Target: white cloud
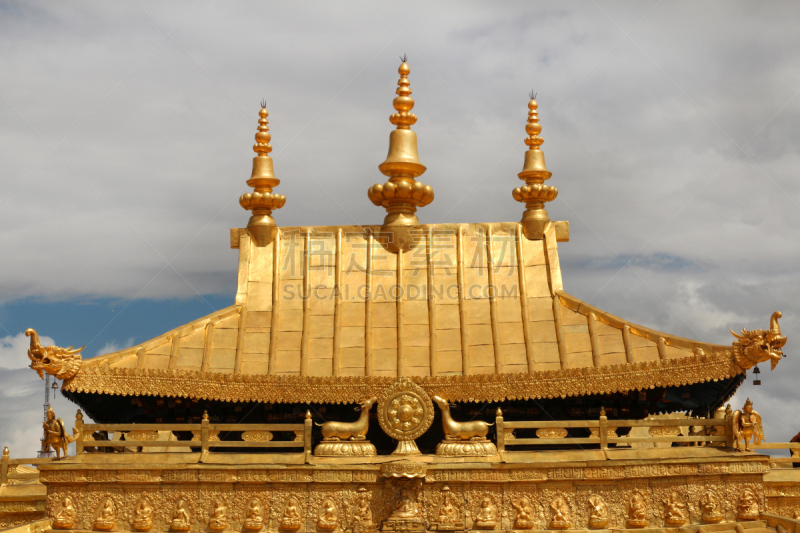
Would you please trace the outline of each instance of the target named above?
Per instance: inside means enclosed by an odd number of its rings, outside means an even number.
[[[115,340],[106,343],[97,353],[98,356],[103,355],[121,350],[133,346],[134,342],[134,338],[132,337],[120,343]]]
[[[23,331],[13,336],[8,335],[0,339],[0,368],[13,369],[18,369],[28,367],[30,362],[27,352],[30,345],[30,337],[26,337]],[[55,343],[52,338],[44,336],[40,336],[40,343],[44,346],[54,345]]]

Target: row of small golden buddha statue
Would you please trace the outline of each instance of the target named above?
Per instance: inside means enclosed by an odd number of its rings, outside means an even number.
[[[421,505],[414,489],[407,486],[398,488],[392,512],[384,523],[382,531],[424,531],[425,527]],[[432,513],[439,531],[453,531],[466,529],[465,522],[457,496],[447,484],[441,488],[438,509]],[[348,524],[355,533],[367,533],[377,530],[369,492],[363,486],[358,489]],[[320,504],[316,514],[315,524],[321,530],[330,531],[348,529],[347,520],[342,520],[339,507],[332,497],[326,497]],[[562,530],[573,528],[572,508],[566,495],[558,494],[550,504],[550,519],[546,528]],[[649,525],[649,511],[645,496],[635,489],[628,502],[625,524],[627,528],[643,528]],[[683,526],[689,521],[689,506],[675,490],[664,501],[664,526]],[[473,517],[473,529],[494,530],[500,522],[500,513],[492,497],[483,496]],[[253,532],[261,531],[269,519],[269,511],[258,498],[252,498],[245,507],[241,522],[243,530]],[[529,530],[535,528],[537,519],[535,505],[528,496],[522,496],[511,501],[515,514],[513,525],[514,529]],[[300,530],[304,522],[303,510],[297,498],[289,497],[278,520],[279,529],[290,532]],[[108,496],[99,503],[92,522],[92,530],[111,531],[117,526],[117,509],[113,500]],[[717,523],[723,520],[723,505],[713,490],[706,490],[698,502],[698,509],[703,523]],[[609,506],[600,495],[592,494],[588,500],[588,528],[603,529],[609,525]],[[149,531],[154,525],[154,509],[148,498],[141,498],[130,515],[130,525],[137,531]],[[191,506],[183,499],[179,499],[170,513],[169,528],[174,531],[189,531],[193,525]],[[751,488],[744,488],[737,501],[737,518],[741,520],[755,520],[759,518],[759,500]],[[73,529],[78,521],[78,512],[70,496],[63,498],[60,509],[53,519],[54,529]],[[214,532],[229,529],[230,512],[224,500],[218,499],[214,503],[207,520],[208,528]]]

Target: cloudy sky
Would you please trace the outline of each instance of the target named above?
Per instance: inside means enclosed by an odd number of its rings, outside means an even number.
[[[510,197],[521,169],[528,90],[537,91],[548,167],[560,196],[547,207],[553,220],[570,220],[572,241],[559,246],[567,292],[609,311],[652,328],[704,341],[730,343],[729,329],[767,327],[770,312],[781,309],[789,356],[774,373],[763,372],[764,387],[743,386],[733,403],[737,409],[748,395],[765,418],[768,440],[786,440],[799,431],[797,386],[800,307],[800,187],[798,183],[800,125],[800,5],[788,2],[455,2],[439,1],[320,3],[187,1],[168,3],[136,0],[112,3],[0,2],[0,367],[0,443],[11,446],[13,455],[32,455],[39,439],[43,382],[26,366],[24,328],[34,327],[60,345],[86,345],[86,357],[138,343],[233,302],[237,255],[229,246],[229,227],[244,227],[249,215],[237,205],[249,176],[259,100],[267,98],[276,172],[288,202],[275,216],[280,225],[377,224],[385,213],[367,200],[367,187],[383,179],[376,167],[385,157],[400,54],[409,54],[421,162],[429,168],[421,180],[436,190],[435,202],[419,212],[423,223],[519,220],[523,207]],[[58,415],[71,420],[74,406],[60,397]]]

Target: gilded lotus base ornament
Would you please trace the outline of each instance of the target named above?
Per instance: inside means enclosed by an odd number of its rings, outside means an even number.
[[[446,457],[490,457],[498,454],[495,444],[488,440],[481,440],[479,441],[444,441],[437,445],[436,451],[436,455]]]
[[[314,449],[314,455],[322,457],[344,456],[355,457],[363,457],[376,456],[377,452],[375,446],[368,441],[343,441],[327,442],[323,441]]]
[[[429,397],[420,386],[406,378],[402,378],[385,391],[378,401],[378,416],[381,427],[387,435],[399,441],[397,449],[392,453],[398,455],[419,455],[420,452],[414,441],[429,429],[434,417],[433,405]]]

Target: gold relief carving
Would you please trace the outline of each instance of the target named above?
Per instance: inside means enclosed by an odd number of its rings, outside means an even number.
[[[385,463],[381,465],[381,473],[384,477],[403,478],[425,478],[428,466],[424,463],[406,462],[401,462],[399,463]]]
[[[299,501],[295,496],[290,496],[287,501],[280,519],[280,527],[285,530],[292,531],[297,531],[301,526],[303,521],[302,508],[301,510]]]
[[[631,528],[645,528],[648,524],[648,508],[645,495],[638,490],[634,490],[629,500],[626,523],[626,527]]]
[[[103,531],[110,531],[114,529],[116,525],[117,510],[111,497],[107,497],[101,501],[97,508],[93,522],[93,529]]]
[[[800,486],[796,485],[766,485],[764,488],[764,495],[767,497],[800,497]]]
[[[342,496],[343,492],[341,487],[316,487],[311,490],[309,497],[309,513],[311,518],[318,529],[324,531],[341,531],[347,527]]]
[[[340,483],[353,481],[353,472],[348,470],[316,470],[312,472],[312,478],[314,482],[327,482]]]
[[[407,378],[420,386],[429,395],[437,395],[453,402],[478,401],[493,401],[603,394],[649,388],[658,384],[663,387],[725,379],[742,372],[734,363],[731,350],[719,350],[705,356],[657,360],[627,364],[623,372],[612,366],[551,370],[527,374],[480,374],[465,376],[436,376]],[[282,403],[352,403],[365,397],[380,396],[395,382],[397,378],[373,376],[338,376],[334,377],[228,374],[178,370],[115,368],[102,366],[81,370],[62,387],[69,392],[99,392],[122,395],[148,395],[182,397],[195,395],[197,390],[202,390],[204,398],[225,401],[251,401],[254,397],[263,402]]]
[[[181,532],[190,530],[192,524],[191,515],[188,509],[188,505],[186,501],[181,499],[176,504],[171,514],[170,529],[174,531],[179,531]]]
[[[749,331],[743,328],[740,334],[730,331],[737,340],[732,343],[732,352],[738,366],[746,370],[761,362],[770,361],[772,371],[783,357],[782,349],[788,339],[782,335],[778,320],[783,316],[779,310],[772,314],[770,321],[770,331],[760,329]]]
[[[536,436],[541,439],[547,439],[566,438],[569,432],[564,428],[541,428],[536,430]]]
[[[236,481],[236,472],[232,470],[202,470],[198,471],[198,481],[205,482],[228,483]]]
[[[86,481],[91,482],[117,482],[117,471],[101,470],[87,470],[85,474]]]
[[[148,531],[153,527],[154,511],[153,506],[150,500],[146,497],[142,497],[136,504],[130,516],[129,522],[134,530],[142,532]]]
[[[425,490],[425,509],[428,521],[433,524],[433,529],[440,531],[458,531],[463,530],[465,526],[463,517],[464,513],[464,502],[463,495],[457,486],[455,491],[448,485],[445,484],[440,487],[432,487]]]
[[[254,430],[250,431],[246,431],[242,433],[242,440],[248,442],[270,442],[273,438],[273,434],[269,431],[261,431]]]
[[[490,487],[472,486],[466,493],[466,505],[465,514],[472,519],[472,529],[496,529],[500,524],[500,511],[503,507],[502,489]]]
[[[265,514],[264,509],[258,498],[252,498],[245,508],[244,515],[242,519],[243,529],[247,531],[256,532],[260,531],[263,527],[265,522]],[[286,528],[282,519],[281,525],[286,529],[290,529],[294,530],[299,529],[300,523],[295,521],[291,522],[297,526],[295,527]],[[296,511],[296,502],[295,505],[295,515]]]
[[[378,417],[381,427],[386,434],[399,441],[397,449],[392,453],[400,455],[416,455],[420,454],[414,440],[427,431],[431,424],[434,416],[433,405],[429,397],[421,387],[407,378],[401,378],[380,396],[378,407]]]
[[[46,511],[46,506],[45,501],[36,501],[32,502],[24,501],[0,501],[0,513],[21,513],[42,512]]]
[[[723,510],[721,501],[714,491],[710,490],[706,490],[699,502],[699,508],[701,512],[701,518],[704,523],[719,523],[723,518]]]
[[[740,450],[747,451],[752,451],[749,445],[749,441],[752,437],[754,444],[759,444],[765,440],[764,436],[761,416],[757,411],[753,410],[753,405],[748,397],[742,410],[736,410],[733,415],[733,426],[735,442],[735,447]]]
[[[626,472],[624,467],[588,467],[583,470],[583,478],[588,479],[621,479],[626,477]]]
[[[524,481],[543,480],[547,479],[546,471],[539,469],[526,469],[522,470],[512,470],[510,473],[510,481]]]
[[[75,502],[71,496],[65,496],[61,501],[60,505],[55,513],[50,513],[53,518],[52,523],[52,527],[55,529],[72,529],[78,519],[78,511]]]
[[[5,529],[16,527],[36,522],[45,518],[47,518],[40,513],[24,513],[10,516],[0,517],[0,528]],[[43,531],[35,525],[29,528],[31,532]]]
[[[213,531],[222,531],[226,529],[228,525],[228,509],[223,500],[217,499],[214,503],[213,507],[210,511],[208,517],[208,528]]]
[[[373,512],[373,500],[382,500],[374,503],[380,509],[383,499],[362,485],[355,490],[344,490],[344,496],[346,497],[345,506],[347,523],[354,533],[372,533],[376,531],[376,523],[380,518]]]
[[[157,470],[154,471],[150,470],[120,470],[117,474],[118,482],[125,482],[137,483],[142,482],[161,482],[161,472]]]
[[[658,477],[681,476],[689,476],[696,475],[698,471],[696,464],[650,464],[648,465],[632,465],[624,467],[624,478],[631,478]]]
[[[535,526],[535,510],[531,501],[528,497],[522,497],[511,501],[512,505],[516,512],[513,523],[515,529],[533,529]]]
[[[237,470],[237,477],[239,482],[252,483],[261,483],[271,481],[268,471],[262,470]]]
[[[491,481],[504,482],[510,480],[510,472],[507,470],[470,470],[470,479],[474,481]]]
[[[737,517],[741,520],[757,520],[759,517],[759,508],[758,499],[752,489],[746,488],[741,493],[738,499],[737,508]]]
[[[555,468],[547,471],[547,478],[555,480],[576,479],[584,479],[584,468]]]
[[[602,497],[596,494],[594,494],[589,497],[587,505],[588,507],[587,511],[589,516],[588,523],[590,529],[604,529],[608,525],[609,517],[608,506]]]
[[[507,518],[508,522],[501,525],[505,528],[510,528],[527,530],[532,529],[542,529],[547,527],[544,509],[540,502],[541,497],[535,486],[527,485],[512,485],[505,488],[503,496],[504,505],[501,514],[501,518]]]
[[[220,441],[219,435],[220,431],[210,430],[208,438],[209,442]],[[191,431],[193,436],[191,440],[196,442],[202,440],[201,431]]]
[[[316,523],[318,528],[328,531],[332,531],[336,530],[339,524],[339,511],[338,507],[332,498],[328,497],[323,500],[323,501],[318,511]]]
[[[268,473],[270,480],[274,482],[309,482],[313,481],[312,473],[310,471],[298,470],[269,470]]]
[[[80,470],[42,470],[40,473],[40,481],[43,482],[67,483],[86,482],[86,471]]]
[[[27,353],[31,361],[30,368],[36,371],[40,378],[44,379],[44,372],[54,376],[58,379],[63,380],[67,380],[73,377],[78,371],[81,365],[81,357],[80,353],[84,347],[73,350],[71,346],[67,348],[63,348],[56,346],[43,347],[40,343],[38,333],[32,328],[28,328],[25,332],[25,336],[31,336],[30,347]]]
[[[250,486],[238,487],[230,500],[225,500],[228,510],[228,521],[232,530],[236,522],[242,529],[251,533],[258,525],[258,521],[253,510],[253,502],[255,501],[258,508],[262,526],[268,526],[271,512],[271,491],[258,489]],[[252,521],[248,523],[253,529],[245,528],[248,518]],[[221,498],[223,494],[217,493],[217,498]]]
[[[285,531],[298,531],[304,523],[304,519],[308,505],[307,499],[308,495],[305,491],[301,492],[297,491],[281,490],[273,492],[273,497],[272,506],[275,513],[278,528]]]
[[[138,430],[133,431],[129,431],[125,433],[125,440],[136,441],[158,441],[158,431]]]
[[[198,471],[194,470],[165,470],[160,473],[162,478],[165,483],[192,482],[198,482]]]
[[[435,480],[440,482],[471,481],[470,471],[461,469],[438,469],[431,471]]]
[[[681,434],[681,430],[679,426],[651,426],[648,431],[651,436],[678,436]]]
[[[618,427],[607,427],[607,438],[617,438],[618,436],[617,431]],[[599,428],[590,428],[590,438],[599,438]]]
[[[182,532],[190,530],[194,524],[195,517],[202,516],[199,512],[197,499],[199,495],[196,491],[182,491],[167,489],[161,491],[163,510],[163,522],[169,530]]]
[[[388,518],[382,522],[381,531],[400,531],[423,532],[425,528],[422,512],[421,498],[422,488],[422,479],[418,478],[410,479],[395,479],[385,485],[386,498],[387,502],[391,501],[391,506]]]
[[[379,474],[377,471],[369,470],[353,470],[352,473],[352,481],[357,482],[367,482],[372,483],[377,482],[379,478]]]
[[[550,502],[550,518],[549,527],[552,529],[557,529],[561,530],[570,528],[572,524],[572,514],[571,503],[565,494],[560,493]]]
[[[769,471],[769,466],[764,462],[750,461],[748,462],[724,463],[706,463],[697,465],[699,474],[709,474],[713,475],[720,474],[752,474],[765,473]]]

